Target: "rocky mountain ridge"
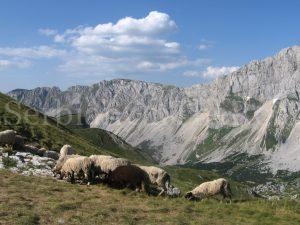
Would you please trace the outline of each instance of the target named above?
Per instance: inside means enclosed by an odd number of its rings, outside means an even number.
[[[23,103],[52,116],[64,114],[84,114],[91,127],[96,127],[108,130],[123,138],[129,143],[152,152],[153,157],[161,163],[166,164],[182,164],[188,162],[217,162],[229,160],[233,156],[243,153],[251,155],[263,155],[263,161],[273,170],[285,169],[293,171],[300,171],[300,154],[298,125],[300,80],[300,45],[281,50],[276,56],[259,61],[254,61],[227,76],[220,77],[208,84],[201,84],[186,88],[122,79],[101,82],[90,86],[75,86],[63,91],[56,87],[50,88],[38,88],[31,90],[24,90],[20,89],[9,92],[8,94]]]

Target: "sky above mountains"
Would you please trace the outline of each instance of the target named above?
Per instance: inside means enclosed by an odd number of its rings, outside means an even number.
[[[227,0],[154,1],[135,0],[131,1],[82,1],[76,0],[70,1],[46,0],[42,1],[34,0],[28,1],[2,0],[0,10],[0,91],[6,92],[16,88],[33,88],[37,86],[58,86],[63,89],[72,85],[81,84],[85,85],[95,83],[105,79],[125,78],[185,86],[210,81],[221,75],[227,74],[254,59],[260,59],[273,55],[281,49],[290,46],[299,45],[300,41],[299,15],[300,1],[254,0],[249,1]]]

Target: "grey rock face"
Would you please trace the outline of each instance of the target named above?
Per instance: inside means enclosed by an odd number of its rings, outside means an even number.
[[[0,168],[5,168],[4,160],[9,160],[13,162],[8,169],[12,172],[24,174],[23,175],[45,176],[53,177],[53,174],[52,169],[54,166],[56,162],[55,160],[51,158],[38,156],[28,152],[17,152],[13,155],[9,155],[6,153],[2,153],[3,149],[0,148]]]
[[[122,79],[102,82],[89,86],[75,86],[63,91],[56,88],[38,88],[31,90],[14,90],[8,94],[14,98],[49,115],[54,116],[61,114],[80,113],[85,115],[88,122],[92,127],[97,127],[111,131],[124,139],[130,144],[151,150],[153,154],[161,163],[168,164],[184,163],[191,159],[194,154],[199,161],[220,161],[233,154],[244,152],[251,154],[265,154],[267,159],[274,168],[300,170],[300,166],[289,167],[283,156],[279,157],[283,164],[274,164],[274,159],[269,150],[280,151],[284,143],[289,143],[290,148],[295,145],[289,137],[293,134],[296,138],[294,130],[298,122],[300,81],[300,46],[295,46],[281,51],[275,56],[267,58],[261,61],[254,61],[244,66],[234,73],[218,78],[209,84],[201,84],[186,88],[181,88],[152,83]],[[198,149],[210,134],[210,128],[217,130],[225,127],[232,127],[231,131],[227,134],[219,137],[225,144],[221,146],[210,146],[208,150]],[[296,161],[300,159],[300,149],[297,153]],[[201,154],[195,154],[197,148]]]

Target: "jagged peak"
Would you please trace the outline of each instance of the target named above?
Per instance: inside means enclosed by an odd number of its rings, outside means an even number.
[[[164,86],[169,86],[164,84],[159,83],[146,81],[130,79],[122,78],[115,78],[117,79],[105,80],[99,82],[101,83],[110,84],[114,83],[121,84],[119,83],[124,84],[133,83],[150,84]]]
[[[38,87],[31,89],[22,89],[20,88],[12,90],[13,91],[8,92],[8,94],[11,93],[25,92],[28,91],[52,91],[61,92],[60,88],[56,86],[52,86],[54,87]]]

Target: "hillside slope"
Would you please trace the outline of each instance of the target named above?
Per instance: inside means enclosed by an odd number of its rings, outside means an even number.
[[[264,165],[268,164],[272,171],[283,170],[299,171],[299,151],[296,144],[298,116],[299,112],[300,70],[300,46],[293,47],[284,49],[275,56],[259,61],[254,61],[242,67],[234,73],[218,78],[211,83],[197,85],[187,88],[183,88],[139,81],[121,80],[104,81],[90,86],[75,86],[63,91],[56,88],[38,88],[31,90],[14,90],[8,94],[21,102],[53,116],[66,113],[84,113],[90,126],[108,130],[119,136],[132,145],[146,149],[162,164],[181,164],[189,162],[218,162],[225,161],[238,154],[245,155],[262,155],[261,159]]]
[[[30,176],[23,176],[0,169],[0,224],[70,224],[74,225],[79,224],[175,224],[214,224],[218,225],[235,224],[272,224],[291,225],[300,223],[300,219],[299,202],[287,200],[276,201],[250,200],[236,198],[231,204],[212,199],[199,202],[188,201],[183,198],[172,199],[160,197],[153,197],[127,190],[121,190],[111,189],[104,185],[93,185],[88,187],[84,185],[74,185],[64,182],[59,182],[50,178],[41,178]],[[186,182],[187,188],[191,188],[195,184]]]
[[[7,129],[11,129],[15,130],[20,134],[26,137],[30,143],[36,143],[48,149],[59,151],[64,144],[71,144],[77,153],[85,155],[96,154],[110,154],[121,157],[125,157],[137,162],[151,162],[149,157],[146,158],[146,155],[127,144],[122,140],[115,137],[109,133],[103,130],[97,130],[92,132],[87,128],[81,126],[79,130],[63,125],[54,118],[46,116],[41,113],[19,103],[7,96],[0,93],[0,131]],[[97,135],[105,140],[104,145],[94,141],[93,134]],[[122,146],[119,144],[122,142]]]

